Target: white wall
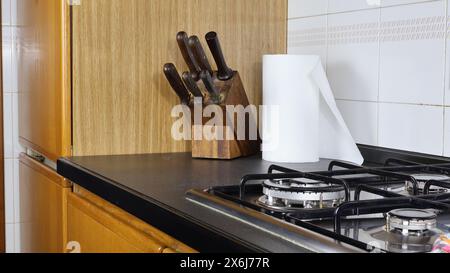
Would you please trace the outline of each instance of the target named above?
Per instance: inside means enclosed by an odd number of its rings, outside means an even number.
[[[337,100],[339,106],[357,142],[367,144],[421,152],[432,154],[450,156],[450,45],[447,41],[449,37],[449,13],[447,0],[422,1],[414,0],[289,0],[288,41],[288,53],[293,54],[317,54],[321,56]]]
[[[2,0],[2,21],[3,43],[3,69],[4,115],[4,134],[5,156],[5,202],[6,224],[6,248],[7,252],[20,252],[19,246],[20,240],[19,232],[20,228],[19,217],[19,159],[19,155],[23,150],[18,142],[18,93],[17,60],[17,47],[15,41],[15,34],[17,30],[15,11],[16,7],[16,0]]]

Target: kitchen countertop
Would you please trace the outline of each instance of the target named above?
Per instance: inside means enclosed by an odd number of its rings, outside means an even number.
[[[306,252],[307,250],[298,245],[250,225],[187,200],[184,193],[191,189],[205,189],[215,186],[238,185],[243,175],[257,173],[266,173],[271,163],[262,160],[260,156],[256,156],[229,161],[192,159],[190,153],[174,153],[167,154],[77,157],[63,158],[58,161],[58,173],[68,179],[110,202],[195,249],[204,252]],[[320,171],[326,170],[330,160],[322,160],[318,163],[304,164],[278,164],[283,166],[303,171]]]

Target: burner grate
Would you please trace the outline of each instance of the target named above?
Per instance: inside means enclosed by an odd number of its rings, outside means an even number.
[[[333,178],[311,173],[306,173],[295,171],[293,172],[285,173],[281,173],[273,174],[275,173],[262,174],[246,175],[241,179],[240,188],[240,198],[242,201],[245,197],[246,190],[246,186],[249,182],[256,181],[264,183],[264,181],[279,181],[295,179],[307,179],[324,183],[330,186],[324,187],[283,187],[279,186],[278,188],[274,186],[271,187],[282,192],[295,193],[318,193],[338,191],[344,191],[345,201],[350,201],[350,191],[349,187],[346,182],[340,179]]]
[[[277,165],[271,165],[266,174],[254,174],[243,176],[239,187],[217,187],[210,189],[210,193],[247,207],[322,234],[336,240],[370,251],[377,250],[399,252],[404,248],[412,252],[419,252],[430,247],[428,240],[424,249],[420,243],[436,236],[429,228],[445,225],[450,221],[450,163],[425,164],[411,160],[388,158],[383,164],[375,167],[360,166],[338,161],[331,161],[326,171],[312,172],[303,172]],[[439,218],[444,214],[444,222],[440,223],[438,219],[413,219],[408,222],[394,214],[397,210],[405,210],[434,211]],[[374,247],[367,241],[361,240],[358,234],[363,233],[367,236],[366,230],[371,230],[375,228],[378,233],[370,233],[380,241],[386,240],[386,246]],[[370,225],[363,228],[359,225]]]
[[[329,215],[325,218],[306,218],[313,216],[302,211],[288,212],[285,216],[286,220],[301,226],[307,225],[311,228],[309,221],[322,221],[327,218],[331,218],[333,222],[333,231],[318,226],[314,227],[316,231],[333,238],[366,249],[371,249],[370,245],[361,246],[361,242],[348,237],[341,234],[342,217],[372,215],[381,213],[388,216],[390,212],[406,208],[425,209],[434,209],[440,211],[450,211],[450,194],[443,191],[431,192],[430,188],[436,186],[446,190],[450,190],[450,180],[437,180],[431,179],[427,181],[421,180],[419,174],[423,173],[431,177],[435,175],[450,175],[450,164],[423,165],[412,161],[407,161],[393,158],[387,160],[384,167],[369,168],[338,161],[332,161],[329,165],[328,171],[313,173],[332,178],[340,177],[354,190],[354,201],[345,202],[332,211],[328,210]],[[406,189],[410,186],[412,197],[380,188],[381,187],[404,184]],[[414,229],[414,225],[427,224],[429,228],[435,223],[435,219],[424,221],[411,221],[410,226],[402,229],[403,236],[407,236],[406,231],[414,233],[407,228]],[[287,173],[295,172],[295,170],[276,165],[269,166],[268,174],[272,174],[276,172]],[[364,192],[376,195],[381,199],[369,200],[361,200],[361,194]],[[387,221],[393,219],[392,224],[385,227],[395,226],[395,217],[386,217]],[[347,237],[344,241],[341,236]],[[355,179],[352,175],[358,175]]]

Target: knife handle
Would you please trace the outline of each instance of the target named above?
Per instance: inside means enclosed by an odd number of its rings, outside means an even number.
[[[184,72],[182,76],[184,83],[189,91],[196,97],[204,98],[203,94],[198,86],[196,82],[193,78],[191,73],[189,72]]]
[[[190,100],[190,95],[188,91],[184,85],[182,80],[174,64],[170,63],[164,65],[164,73],[168,81],[172,88],[178,96],[183,104],[189,104]]]
[[[187,33],[183,31],[182,31],[177,34],[177,42],[183,57],[185,61],[188,66],[191,73],[195,80],[198,80],[201,69],[189,45],[189,37]]]
[[[189,39],[189,45],[197,60],[202,71],[206,71],[210,73],[210,75],[213,75],[213,71],[211,66],[208,60],[202,45],[198,37],[196,36],[191,36]]]
[[[220,94],[219,90],[215,86],[210,73],[208,71],[204,70],[200,73],[200,77],[204,84],[206,89],[207,89],[210,94],[210,95],[218,97]]]
[[[222,81],[226,81],[232,78],[234,74],[233,70],[229,68],[225,60],[221,46],[218,36],[216,32],[208,32],[205,37],[211,52],[214,58],[217,65],[218,71],[218,79]]]

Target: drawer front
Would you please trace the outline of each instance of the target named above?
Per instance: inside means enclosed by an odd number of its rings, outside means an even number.
[[[70,184],[66,180],[51,169],[23,154],[20,158],[19,173],[20,171],[20,223],[21,251],[27,253],[61,253],[65,250],[66,230],[66,198],[70,190]]]
[[[68,243],[78,245],[81,253],[160,253],[164,250],[165,246],[150,236],[120,220],[93,203],[70,192],[68,199]]]
[[[73,190],[74,194],[84,199],[89,201],[109,214],[114,216],[115,218],[131,227],[136,230],[138,230],[143,233],[159,242],[167,248],[171,249],[177,253],[195,253],[195,250],[187,246],[181,242],[170,236],[150,225],[112,204],[92,193],[81,187],[74,185]]]

